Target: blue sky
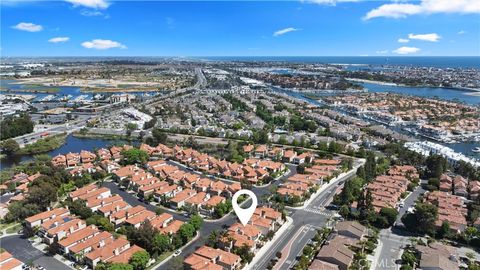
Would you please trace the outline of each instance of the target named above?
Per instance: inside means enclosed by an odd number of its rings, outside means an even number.
[[[410,2],[370,1],[327,0],[301,1],[248,1],[240,2],[232,1],[196,2],[178,1],[172,2],[160,1],[134,2],[126,1],[106,2],[102,0],[67,0],[69,1],[1,2],[1,56],[263,56],[357,56],[408,55],[435,56],[480,55],[480,7],[476,7],[475,0],[458,0],[464,4],[451,4],[449,0],[426,0]]]

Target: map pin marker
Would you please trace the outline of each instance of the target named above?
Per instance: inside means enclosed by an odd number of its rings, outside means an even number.
[[[234,194],[234,195],[232,199],[232,205],[235,212],[238,217],[243,225],[243,226],[247,226],[246,225],[254,213],[257,206],[257,198],[255,194],[251,191],[249,190],[243,189],[238,191]],[[237,202],[238,198],[241,195],[248,195],[252,200],[251,206],[247,209],[243,209]]]

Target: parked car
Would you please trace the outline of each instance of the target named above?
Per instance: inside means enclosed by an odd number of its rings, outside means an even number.
[[[173,254],[174,257],[179,256],[181,254],[181,250],[176,250]]]

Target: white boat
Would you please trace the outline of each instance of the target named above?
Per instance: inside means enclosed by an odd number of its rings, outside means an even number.
[[[480,147],[475,147],[475,148],[470,151],[477,153],[480,153]]]

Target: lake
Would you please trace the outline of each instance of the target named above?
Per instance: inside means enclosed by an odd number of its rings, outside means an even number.
[[[66,140],[66,143],[59,148],[48,152],[43,154],[47,154],[52,157],[61,154],[65,154],[71,152],[79,152],[82,150],[94,151],[94,150],[99,148],[106,147],[116,144],[124,144],[129,142],[121,140],[111,140],[88,138],[80,138],[69,135]],[[5,158],[0,160],[0,166],[2,170],[10,167],[21,162],[26,161],[33,159],[33,156],[27,155],[17,156],[13,158]]]

